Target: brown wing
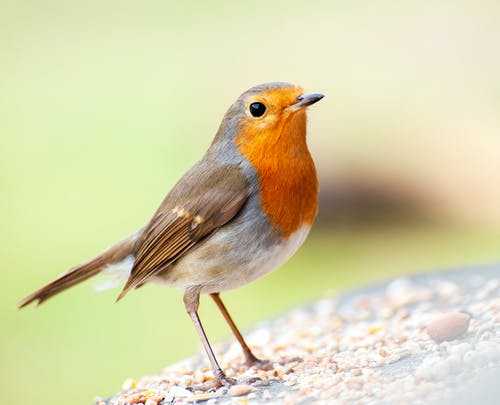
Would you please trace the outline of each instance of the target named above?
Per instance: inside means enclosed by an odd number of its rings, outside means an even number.
[[[135,262],[130,276],[118,299],[122,298],[127,292],[143,283],[178,259],[201,240],[232,219],[239,211],[249,196],[249,185],[240,168],[235,165],[228,165],[208,171],[199,166],[194,168],[183,177],[165,199],[143,233],[143,239],[137,252]]]

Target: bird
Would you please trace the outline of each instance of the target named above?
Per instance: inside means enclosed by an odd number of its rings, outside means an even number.
[[[96,275],[112,266],[125,269],[126,282],[117,300],[121,299],[129,292],[149,282],[159,282],[184,291],[183,300],[186,312],[190,316],[211,364],[217,386],[236,384],[236,380],[227,377],[216,359],[198,314],[200,294],[209,294],[219,309],[242,348],[247,365],[261,365],[265,363],[254,355],[241,334],[220,297],[220,293],[248,284],[282,265],[297,251],[307,237],[317,214],[319,186],[314,162],[307,145],[306,134],[306,111],[308,107],[322,99],[325,95],[317,93],[305,94],[300,86],[282,82],[272,82],[255,86],[242,93],[227,111],[213,140],[204,156],[187,171],[174,186],[146,225],[89,261],[74,267],[19,302],[19,309],[35,302],[39,305],[54,295]]]

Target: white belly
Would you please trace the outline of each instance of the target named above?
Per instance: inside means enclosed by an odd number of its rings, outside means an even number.
[[[241,287],[263,276],[279,267],[289,259],[300,247],[309,233],[310,227],[304,226],[281,243],[264,248],[260,243],[236,244],[236,249],[232,248],[228,255],[221,246],[225,243],[223,234],[215,235],[205,245],[183,257],[175,266],[163,275],[162,281],[173,287],[184,289],[189,287],[202,286],[201,293],[207,293],[220,292]],[[234,250],[239,252],[236,256]]]
[[[208,286],[202,289],[202,293],[211,293],[229,290],[241,287],[260,278],[281,266],[293,256],[305,240],[310,230],[309,226],[304,226],[293,234],[284,242],[258,254],[252,262],[231,272],[231,275],[217,286]]]

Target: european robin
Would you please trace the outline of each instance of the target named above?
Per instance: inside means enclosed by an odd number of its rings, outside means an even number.
[[[125,268],[128,279],[118,299],[122,298],[131,290],[151,281],[159,281],[184,290],[184,304],[208,355],[217,384],[231,384],[235,381],[228,378],[218,364],[198,316],[199,298],[201,293],[210,294],[242,347],[246,360],[250,364],[260,363],[245,342],[220,298],[218,293],[242,286],[277,268],[291,257],[304,241],[312,226],[318,208],[318,184],[315,167],[306,142],[306,108],[323,98],[322,94],[304,94],[301,88],[291,84],[278,82],[259,85],[244,92],[227,111],[212,143],[203,158],[185,173],[165,198],[148,224],[91,260],[75,267],[22,300],[18,306],[23,307],[35,301],[39,304],[56,294],[99,273],[111,265]]]

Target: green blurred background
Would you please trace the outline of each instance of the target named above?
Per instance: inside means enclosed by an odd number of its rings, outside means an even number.
[[[326,93],[326,99],[310,110],[309,140],[321,180],[321,208],[316,227],[302,250],[282,269],[245,288],[225,294],[228,307],[242,328],[330,292],[394,275],[500,260],[500,4],[497,0],[456,1],[253,1],[249,2],[93,1],[0,1],[0,199],[2,278],[0,300],[0,403],[89,404],[95,395],[106,396],[120,389],[123,379],[154,373],[166,365],[200,350],[198,339],[183,307],[180,291],[149,285],[114,305],[118,290],[92,294],[92,281],[59,296],[36,310],[31,308],[18,312],[14,306],[19,299],[71,266],[89,258],[146,222],[172,184],[205,151],[227,107],[241,92],[258,83],[279,80],[301,84],[306,91]],[[203,298],[201,313],[213,342],[228,338],[229,332],[213,305]]]

